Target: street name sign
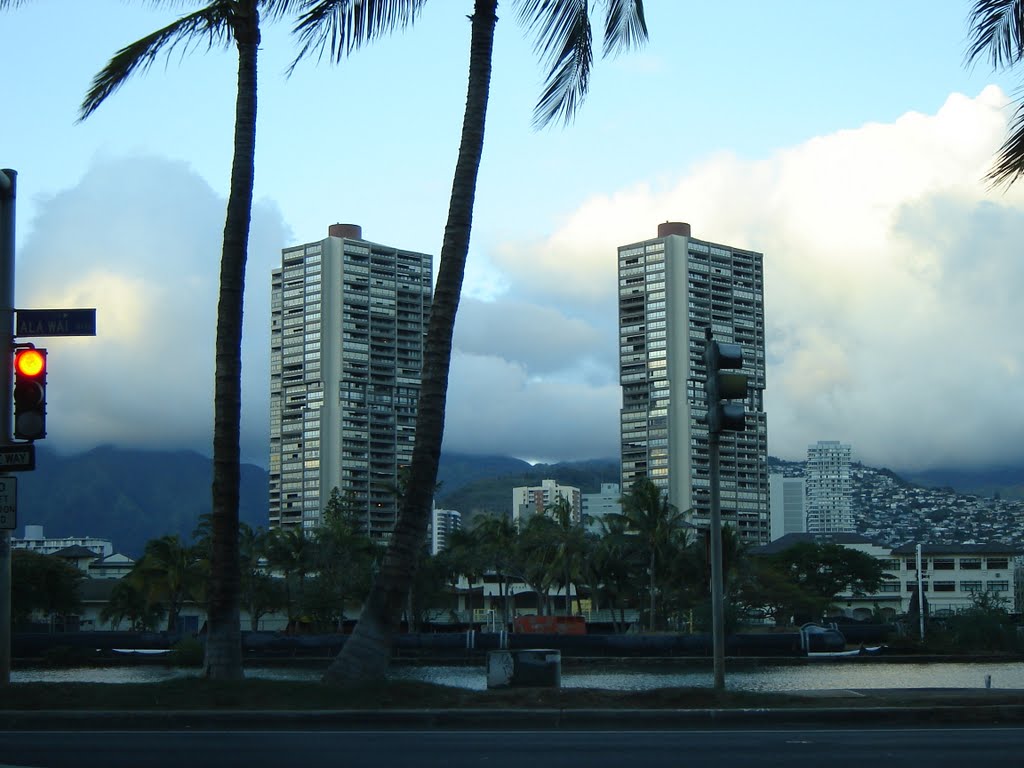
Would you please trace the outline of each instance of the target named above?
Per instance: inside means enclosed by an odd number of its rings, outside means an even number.
[[[17,482],[15,477],[0,477],[0,530],[14,530],[17,526],[17,495],[16,491],[17,487]]]
[[[0,472],[23,471],[30,471],[35,469],[35,444],[27,443],[23,444],[0,446]]]
[[[96,308],[80,308],[78,309],[16,309],[16,337],[79,336],[96,336]]]

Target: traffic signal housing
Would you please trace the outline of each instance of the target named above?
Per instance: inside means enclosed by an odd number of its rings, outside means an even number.
[[[745,408],[742,402],[734,403],[722,401],[746,400],[748,382],[746,374],[727,372],[739,369],[744,365],[741,345],[730,343],[720,343],[707,338],[705,350],[705,361],[707,374],[706,389],[708,414],[707,419],[709,431],[716,434],[726,431],[743,431],[745,427]]]
[[[13,435],[15,439],[30,440],[43,439],[46,434],[46,392],[47,350],[30,347],[16,350],[14,360],[15,377],[13,394],[14,408]]]

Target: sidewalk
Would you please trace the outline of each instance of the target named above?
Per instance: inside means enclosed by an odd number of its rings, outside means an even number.
[[[341,710],[252,710],[236,709],[164,711],[6,710],[0,720],[0,730],[74,730],[87,729],[163,730],[365,729],[604,729],[609,728],[654,729],[804,725],[811,727],[846,726],[853,724],[890,725],[896,727],[949,724],[963,725],[1024,724],[1024,691],[1004,689],[862,689],[797,692],[796,696],[806,699],[806,705],[779,707],[698,709],[568,708],[474,708]]]

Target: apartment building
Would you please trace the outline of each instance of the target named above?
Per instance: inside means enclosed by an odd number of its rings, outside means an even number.
[[[348,504],[354,505],[365,520],[365,529],[375,540],[387,540],[396,520],[401,469],[411,462],[426,329],[432,297],[432,256],[364,240],[360,226],[335,223],[325,239],[283,249],[281,268],[272,272],[269,498],[270,526],[312,528],[318,526],[332,489],[337,487]]]
[[[781,474],[774,473],[769,476],[769,487],[771,534],[772,541],[791,533],[801,533],[806,531],[806,507],[805,503],[806,487],[805,478],[785,477]]]
[[[618,247],[620,374],[623,397],[620,423],[623,490],[628,490],[635,480],[646,476],[664,490],[674,507],[691,511],[691,522],[698,526],[710,525],[710,469],[705,391],[705,329],[710,327],[714,340],[741,345],[748,382],[746,430],[723,434],[720,444],[721,509],[723,522],[733,526],[745,542],[760,544],[770,540],[766,418],[763,403],[765,383],[765,351],[762,254],[692,237],[688,223],[668,222],[659,225],[657,237]]]
[[[811,533],[825,534],[830,533],[851,532],[855,529],[852,506],[851,446],[837,441],[819,441],[814,445],[809,446],[805,471],[807,518],[806,530]]]
[[[582,516],[582,499],[580,489],[576,487],[561,484],[553,479],[544,479],[539,486],[525,486],[513,488],[512,497],[513,523],[518,526],[522,520],[533,514],[543,514],[547,508],[554,504],[559,497],[566,499],[571,507],[571,520],[575,523],[580,523]]]
[[[447,548],[450,537],[453,533],[461,528],[461,514],[458,510],[441,509],[434,507],[432,511],[430,535],[431,547],[431,554],[435,555]]]

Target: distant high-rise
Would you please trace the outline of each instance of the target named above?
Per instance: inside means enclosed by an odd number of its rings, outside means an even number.
[[[852,509],[852,483],[850,470],[851,456],[851,446],[835,441],[820,441],[808,447],[806,470],[807,533],[820,533],[851,532],[855,531]]]
[[[411,462],[427,320],[432,300],[432,256],[365,241],[358,225],[333,224],[326,239],[282,250],[282,267],[272,272],[269,506],[270,526],[315,528],[333,489],[338,488],[345,504],[364,520],[365,530],[377,540],[388,538],[396,520],[401,468]]]
[[[704,367],[705,329],[710,326],[716,341],[737,343],[742,347],[748,382],[746,431],[723,434],[721,441],[721,508],[723,522],[732,525],[746,542],[767,543],[770,535],[766,420],[762,397],[765,384],[765,350],[762,254],[692,238],[689,224],[668,222],[658,226],[658,237],[618,248],[620,374],[623,396],[621,415],[622,490],[625,494],[636,479],[645,476],[666,491],[670,502],[681,510],[692,509],[691,522],[708,526],[710,514],[709,457],[704,386],[706,376]]]
[[[518,526],[522,519],[532,514],[543,514],[547,508],[553,505],[560,496],[570,503],[571,510],[570,514],[572,522],[579,523],[582,518],[582,502],[580,488],[564,485],[553,479],[544,479],[539,486],[526,486],[513,488],[513,522]]]
[[[454,532],[461,529],[461,513],[455,510],[439,509],[435,507],[432,511],[431,528],[431,554],[435,555],[447,548],[450,537]]]
[[[598,493],[581,493],[582,513],[588,530],[598,533],[603,532],[602,522],[609,515],[622,514],[620,485],[616,483],[602,483]]]
[[[799,477],[785,477],[781,474],[771,474],[769,479],[770,499],[771,540],[774,541],[789,533],[805,533],[806,529],[805,478]]]

